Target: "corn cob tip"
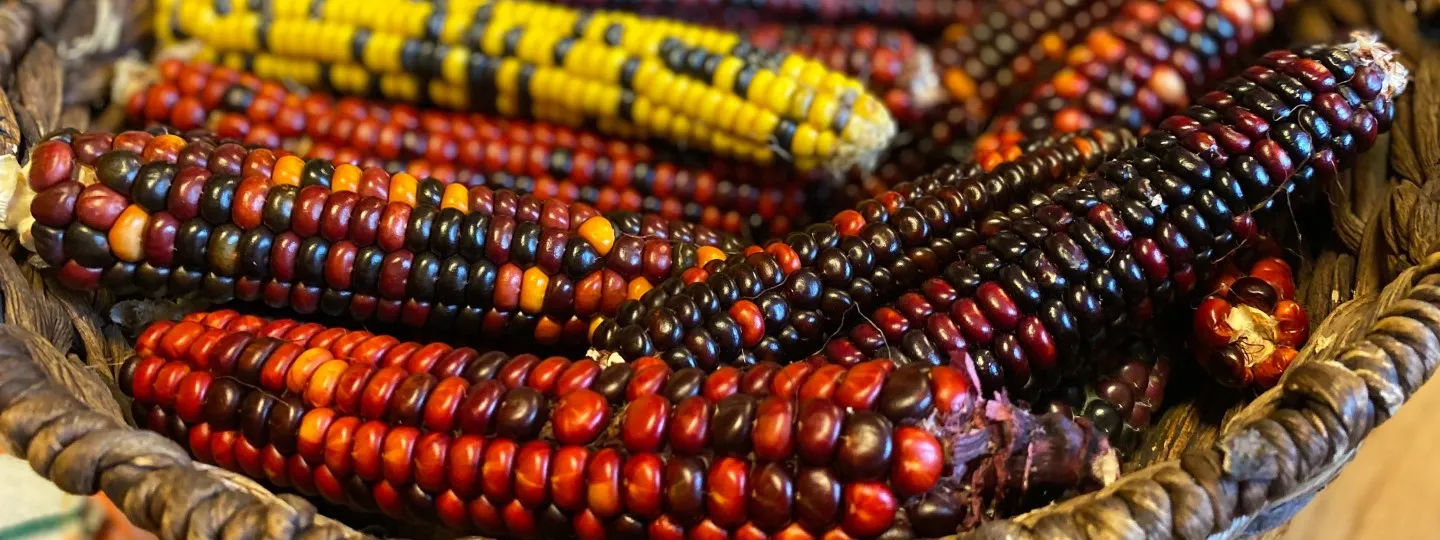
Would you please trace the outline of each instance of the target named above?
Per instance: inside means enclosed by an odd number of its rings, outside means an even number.
[[[939,74],[936,69],[933,52],[927,47],[920,47],[906,63],[905,67],[900,76],[900,85],[907,90],[914,100],[914,109],[919,110],[927,110],[942,103],[947,95],[941,86]]]
[[[1379,35],[1370,31],[1359,30],[1351,33],[1349,37],[1350,41],[1338,46],[1338,48],[1350,54],[1358,64],[1375,66],[1384,77],[1382,91],[1385,96],[1392,97],[1403,92],[1408,84],[1409,70],[1400,61],[1398,53],[1388,45],[1381,41]]]
[[[1109,446],[1108,440],[1101,440],[1105,447],[1097,458],[1090,463],[1090,477],[1096,480],[1102,486],[1108,486],[1118,480],[1122,472],[1118,450]]]
[[[35,192],[26,180],[30,164],[21,166],[16,155],[0,156],[0,230],[8,230],[16,232],[25,249],[34,250],[33,238],[30,233],[35,220],[30,213],[31,201],[35,197]]]
[[[830,177],[838,182],[843,180],[850,171],[857,170],[868,173],[876,169],[880,159],[887,151],[897,132],[896,124],[887,112],[882,119],[871,125],[860,128],[853,140],[837,145],[835,154],[825,165]]]

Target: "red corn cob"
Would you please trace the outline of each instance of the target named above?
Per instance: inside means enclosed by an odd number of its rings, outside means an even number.
[[[1280,258],[1274,244],[1267,241],[1259,248],[1246,248],[1224,261],[1207,288],[1209,292],[1194,314],[1194,333],[1197,343],[1197,360],[1218,381],[1229,386],[1265,390],[1275,386],[1309,336],[1309,318],[1303,307],[1295,302],[1295,281],[1290,265]],[[1255,254],[1264,250],[1271,253],[1256,260]]]
[[[767,168],[716,158],[697,158],[672,150],[656,150],[644,144],[615,141],[597,134],[544,123],[491,118],[478,114],[416,108],[409,105],[292,92],[275,83],[263,83],[255,76],[207,63],[168,60],[159,67],[161,80],[131,96],[126,108],[132,121],[169,123],[183,131],[209,125],[222,137],[242,140],[247,144],[291,150],[305,157],[318,157],[368,168],[373,167],[473,185],[527,185],[519,178],[527,178],[538,187],[552,186],[553,194],[595,205],[602,211],[676,208],[669,213],[736,232],[754,221],[768,224],[772,235],[788,232],[790,216],[804,216],[804,186],[814,179],[780,168]],[[598,192],[606,187],[619,190],[610,206]],[[150,108],[146,104],[172,104]]]
[[[968,252],[915,293],[881,305],[865,322],[825,344],[825,357],[847,365],[880,356],[930,363],[958,355],[975,364],[986,389],[1006,388],[1027,396],[1053,386],[1065,372],[1081,367],[1069,360],[1104,344],[1106,333],[1153,319],[1157,310],[1194,290],[1198,274],[1210,268],[1213,259],[1253,232],[1252,212],[1263,214],[1277,194],[1308,188],[1368,147],[1393,114],[1392,96],[1403,87],[1404,73],[1386,48],[1365,37],[1352,44],[1268,53],[1240,77],[1229,79],[1181,116],[1173,116],[1141,139],[1141,146],[1104,165],[1076,185],[1057,189],[1045,204],[981,231],[964,233]],[[1234,329],[1226,324],[1228,302],[1215,298],[1200,309],[1196,332],[1212,347],[1277,335],[1265,320],[1283,282],[1246,285],[1243,296],[1264,306],[1240,310]],[[1256,376],[1271,379],[1274,366],[1289,359],[1262,357],[1221,364],[1242,373],[1237,382]],[[1298,332],[1305,328],[1302,312],[1284,309],[1285,328]],[[1246,371],[1251,364],[1261,364],[1261,375]]]
[[[856,537],[873,537],[896,527],[915,527],[921,536],[937,535],[978,519],[966,510],[988,508],[1034,489],[1068,488],[1087,481],[1106,481],[1113,465],[1105,443],[1088,426],[1057,415],[1033,417],[1004,403],[980,401],[970,375],[952,368],[917,369],[879,361],[848,369],[828,364],[759,365],[708,374],[692,368],[673,373],[655,358],[601,369],[593,361],[467,353],[473,360],[460,376],[437,377],[424,370],[407,375],[403,367],[439,345],[393,343],[379,366],[360,359],[340,360],[331,352],[357,333],[285,321],[258,324],[254,318],[224,311],[155,324],[142,334],[137,352],[117,374],[122,390],[135,397],[137,420],[189,443],[197,457],[278,485],[402,517],[436,518],[455,529],[524,536],[528,520],[541,519],[552,505],[578,533],[587,529],[586,510],[601,518],[628,516],[653,533],[709,521],[719,530],[818,535],[835,529]],[[493,522],[486,504],[521,501]],[[247,327],[296,341],[206,327]],[[365,487],[362,497],[343,488],[354,481]],[[368,382],[348,374],[369,371]],[[352,350],[362,356],[369,338]],[[329,346],[300,345],[329,340]]]
[[[941,66],[974,65],[964,77],[952,68],[945,78],[947,89],[961,101],[933,110],[921,129],[911,131],[909,140],[898,146],[869,182],[889,185],[957,160],[974,150],[987,151],[1035,135],[1062,133],[1106,124],[1138,130],[1186,107],[1189,92],[1212,85],[1246,46],[1268,33],[1286,0],[1180,0],[1162,3],[1151,0],[1129,0],[1115,9],[1113,19],[1072,39],[1042,41],[1042,52],[1061,46],[1052,59],[1063,60],[1057,71],[1036,63],[1035,74],[1044,76],[1043,82],[993,71],[985,62],[939,47],[936,52]],[[1022,94],[1026,98],[1007,102],[986,97],[985,88],[998,88],[1013,96]],[[1032,65],[1026,57],[1019,57],[1021,67]],[[982,129],[984,133],[971,144],[970,138]]]
[[[1132,141],[1120,133],[1098,130],[1079,137],[1065,137],[1043,142],[1035,150],[982,174],[980,165],[949,167],[836,215],[826,230],[818,227],[767,246],[765,251],[708,263],[673,280],[666,280],[638,301],[621,308],[616,318],[599,321],[591,335],[592,348],[629,358],[658,355],[677,366],[698,366],[708,370],[734,358],[787,362],[813,353],[829,335],[823,326],[841,324],[851,309],[870,310],[918,285],[979,239],[968,224],[1020,198],[1028,191],[1063,180],[1106,159],[1124,154]]]

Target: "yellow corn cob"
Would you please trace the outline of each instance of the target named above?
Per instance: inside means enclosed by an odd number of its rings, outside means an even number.
[[[391,99],[429,102],[449,108],[473,108],[509,116],[527,116],[570,125],[588,124],[617,135],[655,137],[758,163],[787,159],[802,169],[868,167],[894,134],[894,123],[880,100],[864,92],[861,83],[805,57],[759,51],[730,32],[625,13],[587,11],[521,0],[452,0],[441,5],[417,0],[267,0],[264,10],[237,0],[165,0],[156,23],[169,26],[162,36],[199,38],[214,60],[251,70],[263,77],[331,88],[340,93],[375,94]]]

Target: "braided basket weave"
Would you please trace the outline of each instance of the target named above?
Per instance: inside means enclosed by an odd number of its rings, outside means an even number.
[[[1126,466],[1128,473],[1107,488],[1007,520],[989,522],[964,537],[1221,538],[1258,536],[1284,523],[1344,468],[1368,433],[1396,413],[1432,374],[1440,357],[1440,195],[1440,142],[1440,118],[1428,112],[1440,109],[1440,50],[1421,33],[1423,22],[1440,13],[1440,1],[1314,0],[1294,9],[1284,24],[1292,41],[1323,40],[1353,28],[1375,28],[1401,52],[1414,73],[1413,90],[1399,99],[1394,129],[1328,192],[1329,221],[1322,228],[1299,226],[1293,242],[1303,251],[1299,298],[1315,322],[1311,340],[1280,386],[1244,405],[1213,415],[1205,403],[1185,402],[1171,406]],[[87,494],[103,491],[139,526],[166,538],[316,538],[364,535],[323,515],[304,499],[271,493],[246,478],[192,461],[184,449],[162,436],[129,426],[112,374],[130,348],[111,316],[111,298],[73,294],[54,286],[21,262],[26,255],[12,237],[0,237],[8,256],[0,262],[0,442],[65,491]],[[93,105],[107,103],[117,60],[146,44],[148,0],[0,0],[0,156],[23,155],[31,141],[56,128],[109,129],[120,119],[114,108],[96,113]]]

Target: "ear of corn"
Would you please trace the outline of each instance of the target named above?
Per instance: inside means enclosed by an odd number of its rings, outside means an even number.
[[[259,80],[252,75],[209,63],[169,60],[158,67],[160,80],[130,96],[125,109],[135,123],[167,123],[182,131],[206,126],[222,137],[367,168],[380,167],[391,173],[406,172],[417,177],[495,187],[590,204],[603,212],[619,210],[652,212],[737,234],[752,230],[765,237],[787,234],[805,215],[805,187],[816,180],[784,167],[766,167],[636,142],[612,141],[592,131],[551,124],[351,98],[336,99],[322,94],[305,94]]]
[[[1233,71],[1233,60],[1272,29],[1277,15],[1292,0],[1179,0],[1175,1],[1127,0],[1114,20],[1091,31],[1065,54],[1064,65],[1022,101],[1010,108],[1007,114],[996,119],[976,145],[994,145],[994,137],[1010,133],[1029,134],[1076,131],[1098,125],[1116,125],[1139,130],[1187,107],[1192,91],[1210,87]]]
[[[655,283],[689,268],[703,252],[739,251],[744,245],[733,237],[690,224],[632,212],[603,215],[587,205],[563,203],[481,186],[470,187],[358,167],[214,141],[206,137],[129,133],[68,135],[36,145],[26,177],[29,219],[18,231],[67,286],[85,291],[104,287],[119,294],[196,295],[218,302],[244,300],[309,312],[492,335],[520,335],[546,342],[583,340],[589,316],[613,312],[626,297],[638,298]]]
[[[1099,130],[1045,141],[1028,153],[1017,152],[980,165],[948,167],[838,213],[828,224],[816,225],[740,257],[718,260],[661,285],[632,307],[621,307],[619,316],[596,322],[590,344],[599,352],[619,354],[623,358],[658,356],[675,366],[697,366],[711,371],[724,364],[761,361],[790,362],[816,351],[853,310],[866,313],[917,287],[983,239],[971,225],[992,212],[1028,199],[1031,191],[1062,181],[1120,155],[1134,144],[1133,137],[1117,131]]]
[[[732,33],[622,13],[590,12],[515,0],[453,2],[444,4],[366,0],[325,3],[317,11],[300,2],[256,13],[208,0],[175,0],[158,22],[173,24],[175,32],[201,40],[222,63],[251,70],[266,78],[289,80],[351,94],[376,94],[403,101],[427,101],[451,108],[473,108],[509,116],[528,116],[572,126],[591,125],[616,135],[656,137],[759,163],[785,158],[803,170],[824,167],[837,171],[870,166],[894,134],[895,126],[883,104],[856,81],[801,56],[761,52]]]
[[[1171,116],[1141,138],[1138,146],[1104,163],[1074,186],[1060,186],[1037,205],[986,230],[966,230],[968,197],[959,196],[921,210],[924,197],[880,223],[844,213],[835,249],[814,270],[797,268],[773,288],[794,296],[769,300],[728,287],[733,278],[776,263],[761,257],[743,261],[668,299],[664,305],[710,305],[717,314],[679,341],[669,334],[610,320],[597,325],[592,340],[597,348],[627,357],[651,355],[708,366],[758,357],[786,363],[820,347],[825,358],[845,365],[881,356],[931,364],[971,362],[986,389],[1030,396],[1053,385],[1115,331],[1146,322],[1193,290],[1199,275],[1241,235],[1285,193],[1302,193],[1329,181],[1371,145],[1393,119],[1395,95],[1404,88],[1406,72],[1384,46],[1366,38],[1358,43],[1269,52],[1240,76],[1224,81],[1180,115]],[[942,284],[924,304],[902,298],[908,279],[930,276]],[[845,336],[829,337],[853,305],[868,314]],[[793,313],[784,323],[753,315],[762,303],[765,313]],[[864,288],[849,274],[870,273]],[[838,268],[827,275],[852,279],[827,279],[818,268]]]
[[[1062,60],[1069,45],[1080,40],[1091,27],[1102,24],[1117,12],[1123,0],[1105,0],[1089,2],[1077,2],[1062,0],[1021,0],[1027,9],[1017,11],[1004,6],[996,6],[986,12],[975,25],[951,25],[936,47],[936,57],[944,86],[955,102],[952,106],[963,113],[963,123],[949,124],[963,136],[974,136],[990,119],[996,106],[1017,101],[1034,79],[1053,70],[1052,64]]]
[[[588,205],[547,201],[481,186],[472,187],[294,156],[195,137],[127,132],[119,134],[69,134],[36,147],[23,183],[33,196],[24,206],[33,216],[20,229],[23,239],[54,267],[63,285],[87,290],[105,286],[121,294],[197,294],[221,301],[235,298],[362,319],[375,318],[420,327],[474,329],[483,335],[524,335],[544,343],[583,341],[596,316],[619,316],[627,322],[644,310],[619,311],[625,299],[662,298],[709,274],[718,262],[779,253],[789,270],[792,254],[816,255],[809,242],[830,240],[838,229],[852,235],[857,218],[883,221],[918,196],[950,186],[951,176],[936,176],[860,206],[863,214],[844,215],[834,224],[817,224],[782,241],[753,247],[695,225],[626,212],[603,217]],[[1094,160],[1094,153],[1113,144],[1085,146],[1046,156],[1079,166]],[[1029,186],[1016,182],[995,193],[997,204]],[[1020,155],[1016,152],[997,153],[988,167]],[[1045,175],[1036,160],[1020,169]],[[748,274],[739,283],[748,289],[760,283]]]
[[[936,47],[937,62],[943,69],[942,78],[955,101],[932,109],[926,129],[893,151],[876,171],[875,184],[891,184],[923,173],[968,154],[972,148],[988,151],[1023,138],[1111,125],[1139,131],[1187,106],[1190,92],[1212,85],[1245,48],[1269,32],[1287,0],[1127,0],[1122,2],[1076,2],[1073,9],[1084,9],[1077,16],[1050,17],[1066,9],[1067,3],[1047,1],[1036,4],[1035,13],[997,13],[986,17],[996,23],[983,24]],[[1030,27],[1030,21],[1045,21],[1045,25]]]
[[[736,537],[939,537],[980,518],[967,516],[968,507],[1007,512],[1011,501],[1032,490],[1063,489],[1102,478],[1112,453],[1091,425],[1059,415],[1038,416],[979,398],[969,378],[958,368],[915,369],[882,360],[848,368],[832,364],[757,365],[706,374],[695,368],[674,370],[652,357],[604,367],[593,360],[484,352],[437,343],[422,344],[291,320],[269,321],[219,310],[153,324],[140,335],[135,354],[117,369],[117,385],[134,399],[136,421],[185,444],[198,459],[312,496],[394,517],[438,521],[459,532],[477,531],[491,537],[530,537],[542,529],[558,538],[620,535],[665,539],[684,538],[687,530]]]

